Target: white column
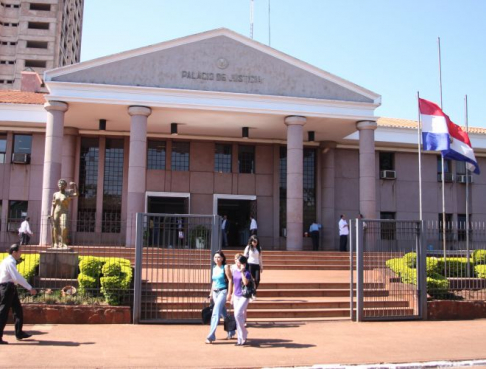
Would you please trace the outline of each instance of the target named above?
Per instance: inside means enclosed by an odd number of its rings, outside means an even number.
[[[136,213],[144,211],[146,184],[146,163],[147,131],[147,123],[148,117],[151,113],[151,109],[147,107],[137,106],[129,106],[128,113],[131,117],[130,140],[128,178],[127,211],[127,221],[126,246],[135,246],[135,219]]]
[[[361,121],[357,123],[357,128],[359,131],[359,175],[360,213],[366,218],[377,219],[376,208],[376,184],[375,161],[375,149],[374,132],[377,127],[377,123],[373,121]]]
[[[303,126],[306,122],[306,118],[299,116],[290,116],[285,118],[285,123],[287,126],[287,195],[286,202],[287,206],[286,213],[287,241],[286,250],[303,250]]]
[[[78,129],[71,127],[65,127],[64,130],[62,157],[61,178],[65,179],[69,183],[74,181],[75,177],[75,170],[76,164],[75,160],[76,156],[76,141],[79,134]]]
[[[40,245],[47,245],[49,242],[49,229],[47,220],[47,216],[50,215],[53,193],[58,190],[57,183],[61,177],[62,157],[59,153],[62,153],[64,120],[65,113],[68,109],[68,104],[58,101],[48,101],[44,106],[47,113],[44,162],[43,173],[41,216]]]

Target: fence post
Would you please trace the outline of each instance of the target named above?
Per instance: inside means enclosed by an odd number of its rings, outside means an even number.
[[[141,301],[142,277],[142,265],[143,245],[144,213],[136,213],[136,230],[135,251],[134,290],[133,313],[133,324],[139,324],[140,320]]]
[[[352,221],[350,219],[349,236],[349,243],[350,251],[349,249],[350,255],[349,254],[350,260],[350,318],[353,322],[354,321],[356,320],[356,316],[354,308],[354,260],[353,256],[354,244],[354,233],[352,225]]]
[[[422,319],[425,320],[427,319],[427,272],[426,267],[427,247],[426,230],[425,225],[425,221],[416,222],[417,226],[417,262],[418,266],[417,271],[418,271],[417,282],[419,298],[419,314]]]
[[[361,219],[354,220],[355,226],[355,231],[356,253],[356,276],[357,280],[356,285],[356,321],[363,321],[364,309],[363,302],[364,304],[364,284],[363,280],[364,276],[364,266],[363,264],[364,260],[363,253],[364,255],[363,222]]]

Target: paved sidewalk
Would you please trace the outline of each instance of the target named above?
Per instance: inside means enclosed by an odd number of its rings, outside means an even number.
[[[350,321],[254,323],[249,323],[249,346],[234,346],[235,341],[218,340],[212,345],[203,344],[209,327],[201,325],[45,325],[25,326],[26,331],[35,334],[31,339],[19,342],[14,339],[12,324],[6,327],[4,338],[10,345],[0,345],[0,368],[162,368],[173,367],[196,368],[244,368],[309,366],[321,364],[358,364],[419,362],[443,360],[461,360],[486,359],[486,319],[476,321],[355,323]],[[224,332],[221,325],[217,332],[217,338],[224,338]]]

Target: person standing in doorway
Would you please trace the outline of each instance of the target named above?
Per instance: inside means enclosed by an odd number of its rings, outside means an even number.
[[[320,236],[319,232],[322,227],[321,225],[314,221],[311,225],[309,229],[310,236],[312,240],[313,247],[313,251],[318,251],[319,249],[319,236]]]
[[[338,224],[339,225],[340,245],[340,250],[341,252],[345,252],[347,248],[347,244],[349,232],[349,229],[345,214],[340,215],[340,220]]]
[[[223,247],[227,247],[228,245],[228,240],[229,226],[229,222],[227,218],[227,215],[224,215],[223,218],[221,226],[222,234],[222,245]]]
[[[33,234],[31,230],[29,222],[30,220],[31,219],[27,216],[26,216],[20,226],[19,231],[20,245],[28,245],[30,241],[30,239]]]
[[[253,215],[251,215],[250,218],[250,234],[251,236],[255,235],[256,237],[257,233],[257,228],[258,230],[257,222]]]
[[[16,266],[21,256],[20,246],[17,243],[10,246],[8,251],[9,255],[0,263],[0,344],[7,344],[9,343],[3,340],[3,334],[8,318],[8,314],[11,307],[13,311],[15,330],[15,334],[17,341],[31,337],[31,335],[26,333],[22,330],[23,324],[23,310],[18,295],[16,284],[19,284],[30,292],[31,296],[37,293],[32,287],[18,271]]]

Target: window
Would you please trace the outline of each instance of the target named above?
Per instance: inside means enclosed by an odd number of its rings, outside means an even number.
[[[303,157],[303,215],[304,229],[307,230],[316,219],[316,150],[314,149],[304,148]]]
[[[394,153],[392,152],[380,152],[379,155],[379,169],[380,171],[389,170],[395,170],[394,159]]]
[[[25,60],[25,67],[38,68],[46,68],[46,61],[40,60]]]
[[[148,140],[147,155],[147,169],[152,169],[165,170],[166,164],[166,142],[164,141]]]
[[[30,10],[39,11],[49,11],[51,10],[51,6],[50,4],[36,3],[31,3],[30,6]]]
[[[30,135],[25,135],[17,134],[15,135],[14,136],[14,147],[13,149],[14,153],[26,153],[31,154],[32,136]]]
[[[120,233],[121,229],[121,210],[123,183],[124,149],[124,139],[106,139],[104,176],[103,193],[103,207],[102,232],[109,233]]]
[[[466,224],[467,226],[466,219],[466,214],[458,214],[458,241],[466,241]],[[469,215],[469,234],[471,235],[472,230],[471,229],[471,215]]]
[[[11,200],[9,201],[8,224],[8,231],[14,232],[18,232],[18,228],[19,228],[22,221],[22,217],[27,216],[28,206],[28,201],[23,201]]]
[[[215,172],[228,173],[232,172],[232,145],[216,144],[215,147]]]
[[[452,182],[453,178],[452,171],[452,161],[449,159],[444,159],[444,181],[447,182]],[[440,182],[442,181],[442,163],[441,156],[437,156],[437,181]]]
[[[255,173],[255,146],[240,145],[238,148],[238,155],[239,173]]]
[[[96,203],[98,176],[99,154],[99,140],[96,138],[86,138],[81,138],[81,143],[79,173],[79,186],[78,215],[77,232],[95,232],[96,216]]]
[[[7,140],[7,136],[5,135],[0,135],[0,163],[5,163],[6,161],[6,152]]]
[[[394,222],[382,222],[381,225],[381,240],[395,240],[396,238],[396,223]],[[387,220],[395,220],[395,213],[393,212],[381,212],[380,215],[380,219]]]
[[[468,170],[466,174],[466,162],[462,161],[457,161],[455,162],[456,166],[456,174],[459,175],[464,175],[468,174],[469,176],[470,172]]]
[[[26,46],[28,48],[46,49],[48,48],[48,42],[40,41],[27,41]]]
[[[189,159],[190,145],[188,142],[184,142],[172,141],[171,163],[171,167],[173,171],[189,171]]]
[[[49,30],[49,23],[45,22],[28,22],[28,29],[46,30]]]

